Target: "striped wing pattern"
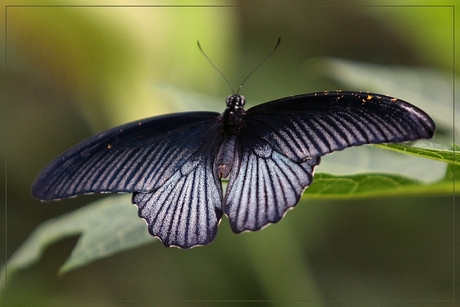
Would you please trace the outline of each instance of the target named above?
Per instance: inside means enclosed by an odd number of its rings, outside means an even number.
[[[316,157],[349,147],[358,145],[407,141],[425,138],[431,138],[435,129],[435,124],[425,112],[404,101],[376,94],[343,92],[300,95],[277,100],[253,107],[247,111],[247,123],[255,134],[264,139],[277,151],[285,155],[294,161],[300,162],[309,157]]]
[[[108,192],[114,193],[121,192],[149,192],[157,189],[180,168],[182,164],[189,160],[200,147],[211,139],[216,142],[220,141],[216,138],[218,113],[204,112],[195,112],[161,116],[127,124],[101,133],[73,147],[51,162],[37,177],[32,187],[32,195],[41,200],[54,200],[82,194]]]
[[[251,140],[243,139],[243,144],[241,154],[237,156],[231,174],[224,201],[224,211],[228,217],[233,231],[237,233],[248,230],[253,231],[258,230],[268,224],[278,222],[284,215],[286,211],[298,203],[304,190],[312,181],[314,167],[320,162],[320,158],[308,159],[304,162],[295,162],[275,151],[265,142],[260,142],[256,144]],[[254,147],[248,145],[256,145]]]
[[[213,240],[217,232],[217,227],[222,215],[221,207],[222,199],[222,193],[220,181],[215,174],[214,169],[214,160],[212,156],[202,154],[200,158],[186,163],[165,182],[163,186],[154,192],[146,193],[134,193],[132,202],[138,206],[139,216],[145,219],[148,224],[149,232],[160,239],[165,246],[177,246],[183,248],[188,248],[199,245],[206,245]]]

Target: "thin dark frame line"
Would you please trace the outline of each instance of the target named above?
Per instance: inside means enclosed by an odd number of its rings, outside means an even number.
[[[238,7],[238,5],[228,4],[214,4],[204,5],[196,4],[166,5],[121,5],[108,5],[99,4],[91,5],[92,4],[82,5],[71,4],[67,5],[63,4],[61,5],[57,4],[53,5],[49,4],[45,5],[36,5],[32,4],[26,5],[18,5],[12,4],[10,5],[5,5],[6,8],[49,8],[58,7],[81,8],[106,8],[110,7],[133,8],[141,8],[145,7],[160,8],[205,8],[234,7]],[[348,7],[357,7],[396,8],[443,8],[454,7],[454,5],[432,5],[428,4],[424,5],[383,5],[374,4],[376,5],[358,4],[336,4],[324,5],[318,4],[320,5],[304,5],[310,7],[329,7],[333,8]]]
[[[452,137],[454,146],[453,147],[453,158],[455,161],[456,152],[456,148],[455,144],[456,138],[456,118],[455,114],[456,110],[456,74],[455,70],[456,58],[456,34],[455,27],[456,23],[455,16],[456,18],[455,6],[452,6],[452,47],[452,83],[453,99],[452,104],[453,110],[452,114],[453,126],[453,135]],[[453,264],[452,270],[453,270],[452,282],[453,301],[456,301],[457,295],[456,278],[457,274],[456,269],[456,254],[457,256],[455,241],[456,243],[456,231],[457,227],[456,218],[456,180],[455,182],[456,174],[456,170],[453,166],[452,170],[453,174],[453,180],[452,213],[453,219],[452,221],[453,225],[452,242],[453,248],[452,252]]]
[[[145,8],[149,7],[156,8],[208,8],[231,7],[235,7],[238,5],[217,5],[219,4],[213,5],[89,5],[62,5],[56,4],[58,5],[6,5],[5,8],[57,8],[61,7],[70,8],[107,8],[111,7],[130,8]]]
[[[424,299],[416,300],[401,300],[395,299],[396,300],[387,299],[389,300],[369,299],[355,300],[351,299],[347,300],[347,299],[291,299],[247,299],[249,300],[241,299],[237,299],[233,300],[229,299],[225,299],[221,300],[213,299],[206,300],[206,299],[198,300],[166,300],[164,301],[179,302],[191,302],[198,303],[202,302],[207,303],[228,303],[237,302],[235,303],[244,302],[385,302],[418,303],[451,303],[453,300],[422,300]],[[143,300],[116,300],[123,302],[143,302]]]
[[[4,283],[6,289],[8,285],[8,218],[8,170],[7,163],[8,165],[7,134],[7,126],[6,106],[8,102],[9,93],[8,92],[8,74],[7,70],[8,56],[7,48],[8,34],[7,28],[8,20],[8,10],[5,6],[4,21],[5,19],[4,30],[4,35],[5,39],[4,46],[4,59],[5,75],[2,81],[2,85],[4,88],[4,105],[0,106],[0,109],[4,108],[1,113],[2,120],[0,121],[1,131],[1,135],[0,139],[4,142],[4,176],[4,205],[5,203],[4,212],[4,242],[5,246],[4,251],[4,269],[4,276],[0,276],[0,279],[4,277],[5,283]]]
[[[108,8],[112,7],[129,8],[145,8],[149,7],[156,8],[216,8],[237,7],[237,5],[5,5],[5,26],[4,33],[5,37],[4,52],[5,54],[4,59],[5,69],[7,64],[8,54],[7,50],[8,34],[7,28],[8,20],[8,8]],[[456,41],[455,22],[455,5],[313,5],[308,7],[348,7],[353,6],[357,7],[396,8],[453,8],[453,14],[452,24],[453,28],[453,57],[452,61],[453,87],[453,144],[455,144],[455,134],[456,123],[455,110],[456,102],[455,95],[456,91],[455,84],[456,77],[455,70],[456,57],[455,48]],[[8,281],[7,276],[8,266],[6,265],[8,258],[7,245],[8,233],[7,216],[8,208],[7,195],[8,187],[7,165],[8,161],[7,148],[5,147],[4,165],[5,163],[4,184],[5,194],[4,198],[5,204],[4,216],[5,238],[5,286],[7,287]],[[453,180],[453,262],[453,301],[455,301],[456,295],[455,279],[456,275],[455,257],[456,255],[455,241],[456,235],[455,196],[456,186],[454,178]],[[298,300],[178,300],[184,302],[279,302],[290,301],[294,302]],[[343,301],[351,302],[374,301],[409,302],[451,302],[451,300],[318,300],[320,301],[336,302]],[[1,136],[6,140],[7,130],[7,126],[5,112],[2,112],[5,120],[1,121],[3,124]],[[8,101],[8,74],[6,73],[2,84],[5,89],[6,104]],[[456,151],[454,146],[453,151],[455,157]],[[318,301],[316,300],[300,300],[301,301]]]

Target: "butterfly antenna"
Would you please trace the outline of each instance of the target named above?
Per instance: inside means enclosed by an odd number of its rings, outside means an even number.
[[[216,70],[223,78],[226,82],[230,89],[233,94],[235,94],[235,92],[232,87],[230,83],[226,77],[224,75],[214,64],[203,50],[198,40],[197,43],[199,49],[206,58],[208,61]]]
[[[239,91],[243,86],[247,79],[251,76],[253,72],[259,68],[269,57],[278,47],[280,44],[281,37],[279,37],[277,42],[275,46],[273,48],[259,64],[250,72],[242,82],[237,91],[236,93],[237,95]]]

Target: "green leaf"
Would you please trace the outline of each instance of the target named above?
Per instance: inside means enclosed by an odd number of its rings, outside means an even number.
[[[416,147],[406,144],[395,143],[391,144],[385,144],[373,145],[374,147],[383,148],[419,157],[431,159],[448,163],[449,167],[444,178],[436,182],[428,184],[403,176],[390,174],[376,173],[370,173],[351,175],[335,175],[323,173],[315,175],[315,178],[311,186],[307,189],[305,194],[309,197],[326,198],[349,198],[372,197],[395,195],[450,194],[453,192],[453,184],[460,184],[460,156],[457,151],[432,148],[428,148],[427,144],[425,148],[420,147]],[[460,148],[458,145],[454,145],[455,150]],[[419,146],[424,142],[418,142]]]
[[[136,208],[131,203],[130,199],[131,195],[115,195],[93,203],[72,212],[45,222],[39,226],[13,255],[1,270],[0,289],[6,286],[6,278],[11,276],[17,270],[26,268],[38,261],[47,247],[52,244],[67,237],[80,235],[76,245],[70,256],[60,269],[59,273],[64,273],[94,261],[128,249],[155,242],[155,238],[149,235],[146,229],[146,223],[138,217]]]
[[[339,176],[323,173],[316,175],[312,185],[306,190],[305,197],[328,198],[354,198],[404,195],[441,194],[452,194],[452,181],[442,180],[433,184],[425,184],[419,181],[402,176],[387,174],[372,173],[343,176]],[[457,181],[460,181],[457,177]]]
[[[456,151],[450,150],[433,148],[425,147],[415,147],[407,144],[395,143],[390,144],[384,144],[372,145],[375,147],[380,148],[387,149],[407,154],[439,161],[448,163],[452,163],[456,165],[460,165],[460,155],[458,151],[460,146],[456,145],[455,146]]]

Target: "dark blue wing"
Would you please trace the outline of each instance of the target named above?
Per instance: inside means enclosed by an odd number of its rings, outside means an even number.
[[[435,129],[435,124],[426,113],[404,101],[384,96],[368,93],[333,92],[294,96],[255,106],[247,111],[237,144],[235,158],[224,202],[224,212],[228,215],[233,231],[257,230],[266,225],[280,220],[285,212],[297,204],[304,189],[311,184],[314,168],[320,161],[319,157],[325,154],[352,146],[375,143],[399,142],[432,137]]]
[[[157,190],[183,166],[190,158],[199,159],[201,154],[210,154],[200,149],[207,142],[213,142],[219,148],[219,118],[220,114],[208,112],[193,112],[155,117],[131,123],[105,131],[86,140],[66,151],[54,160],[40,172],[33,184],[31,192],[34,197],[40,200],[51,200],[65,198],[82,194],[102,192],[151,192]]]
[[[259,137],[267,141],[274,150],[298,162],[310,157],[316,157],[352,146],[366,144],[400,142],[432,137],[435,130],[435,124],[427,114],[413,105],[398,99],[371,93],[351,92],[323,92],[325,93],[308,94],[284,98],[256,106],[247,111],[246,122],[246,127]]]

